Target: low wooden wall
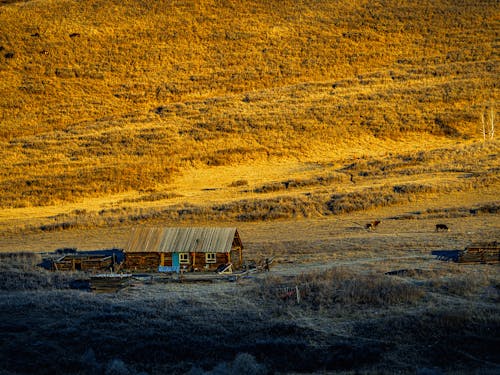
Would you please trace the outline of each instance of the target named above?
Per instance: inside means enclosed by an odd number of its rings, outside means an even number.
[[[60,271],[99,271],[112,270],[114,265],[114,260],[112,256],[64,256],[64,257],[53,262],[53,269]]]

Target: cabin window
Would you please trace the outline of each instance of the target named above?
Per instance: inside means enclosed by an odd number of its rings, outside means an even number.
[[[216,253],[206,253],[206,263],[216,263]]]
[[[182,264],[189,264],[189,253],[179,253],[179,263]]]

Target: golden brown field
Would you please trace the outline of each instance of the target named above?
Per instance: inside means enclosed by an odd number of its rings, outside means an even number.
[[[156,1],[150,4],[137,1],[44,1],[8,1],[0,7],[0,149],[2,164],[0,172],[0,205],[9,217],[45,217],[72,211],[94,213],[106,208],[145,206],[167,207],[180,202],[190,204],[192,190],[217,187],[238,191],[238,197],[253,200],[254,196],[243,192],[245,182],[264,185],[292,178],[301,179],[332,174],[343,187],[346,176],[337,174],[353,162],[376,166],[439,149],[438,160],[424,160],[427,169],[454,169],[457,162],[474,165],[475,159],[455,160],[455,148],[485,157],[492,171],[496,169],[498,144],[492,143],[485,154],[476,150],[482,137],[481,116],[495,114],[498,95],[498,7],[496,1],[354,2],[326,1],[245,1],[230,3],[211,1]],[[226,192],[220,192],[213,201],[226,201]],[[128,215],[116,214],[121,219],[130,222]],[[235,194],[229,190],[227,200],[232,200]]]
[[[307,373],[496,374],[499,366],[498,355],[500,283],[497,264],[462,265],[436,259],[435,251],[458,251],[475,241],[499,241],[500,167],[497,123],[500,10],[497,0],[352,1],[328,0],[162,0],[152,1],[130,0],[0,0],[0,347],[0,374],[270,374]],[[202,284],[140,283],[116,294],[96,295],[73,287],[89,275],[40,270],[41,253],[69,246],[87,250],[122,248],[133,225],[236,226],[242,238],[247,262],[275,256],[272,271],[232,283]],[[283,287],[300,287],[304,295],[300,303],[281,297],[278,291]],[[374,232],[363,228],[371,220],[382,220]],[[437,223],[449,225],[450,232],[434,232]]]

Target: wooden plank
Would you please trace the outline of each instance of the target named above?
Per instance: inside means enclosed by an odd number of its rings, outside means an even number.
[[[233,272],[232,269],[232,263],[228,263],[222,270],[217,273],[220,274],[231,274]]]

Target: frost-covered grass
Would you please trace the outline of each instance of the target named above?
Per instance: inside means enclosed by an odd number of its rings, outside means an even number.
[[[413,374],[416,369],[434,368],[465,373],[494,370],[497,362],[495,344],[500,332],[499,281],[496,266],[452,267],[437,266],[396,276],[383,275],[380,270],[391,266],[390,261],[380,264],[336,267],[289,276],[281,276],[273,271],[235,282],[221,282],[210,284],[144,283],[136,281],[131,287],[112,294],[94,294],[87,291],[64,289],[45,283],[29,283],[30,287],[20,287],[27,272],[44,280],[48,277],[81,278],[82,274],[45,273],[36,266],[35,257],[21,256],[1,259],[0,281],[7,277],[18,281],[5,284],[0,292],[0,362],[7,373],[66,374],[224,374],[239,373],[252,374],[337,371],[353,372],[388,371]],[[301,290],[301,300],[283,297],[282,288],[296,286]]]

